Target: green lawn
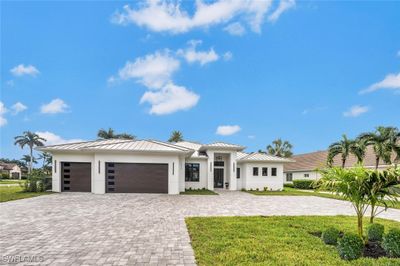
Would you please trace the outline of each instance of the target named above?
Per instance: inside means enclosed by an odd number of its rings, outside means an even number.
[[[185,192],[180,192],[180,194],[185,195],[219,195],[215,192],[210,190],[205,189],[191,190],[186,189]]]
[[[19,186],[9,186],[11,187],[4,186],[0,186],[0,202],[3,202],[15,200],[26,198],[34,197],[42,195],[50,194],[52,192],[36,192],[38,193],[30,192],[23,192],[21,187]]]
[[[302,191],[297,189],[286,187],[285,187],[283,191],[245,191],[247,192],[255,195],[262,196],[314,196],[328,198],[342,200],[344,200],[344,198],[338,195],[330,193],[326,193],[318,192],[311,190],[309,191],[311,192]],[[391,202],[387,202],[388,206],[392,208],[400,209],[400,201],[396,202],[398,203],[392,204]]]
[[[1,181],[0,179],[0,184],[17,184],[25,182],[25,180],[13,179],[2,179]]]
[[[309,232],[321,232],[332,225],[345,232],[356,232],[356,218],[347,216],[300,216],[294,217],[286,216],[276,216],[266,217],[259,216],[255,217],[196,217],[186,218],[186,221],[198,265],[336,265],[400,265],[400,259],[381,258],[377,259],[363,258],[349,262],[341,260],[334,246],[325,245],[319,237],[313,236]],[[381,219],[375,221],[384,224],[386,232],[389,228],[400,227],[400,223]]]

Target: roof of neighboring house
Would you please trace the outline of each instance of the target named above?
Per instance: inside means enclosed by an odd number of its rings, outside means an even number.
[[[251,153],[239,159],[240,162],[266,162],[264,161],[271,162],[294,162],[294,160],[288,158],[284,158],[263,153],[255,152],[257,153]]]
[[[284,171],[313,171],[318,168],[322,168],[326,166],[328,151],[324,150],[325,151],[319,151],[303,154],[295,155],[291,157],[297,162],[285,164]],[[376,161],[375,153],[370,145],[366,151],[365,157],[363,163],[365,167],[375,167]],[[352,167],[357,164],[357,160],[354,155],[350,154],[346,161],[345,167]],[[340,154],[334,158],[333,166],[341,166],[342,164]],[[387,166],[387,164],[380,160],[380,166]],[[395,155],[393,153],[392,162],[395,158]]]
[[[43,151],[53,152],[58,151],[115,151],[148,152],[160,152],[183,153],[190,153],[194,151],[181,146],[170,143],[163,142],[154,140],[135,140],[113,139],[107,140],[102,140],[83,142],[75,143],[63,144],[48,146],[39,147],[36,149]]]
[[[2,170],[12,170],[15,166],[19,166],[17,164],[13,163],[8,163],[0,162],[0,166]]]

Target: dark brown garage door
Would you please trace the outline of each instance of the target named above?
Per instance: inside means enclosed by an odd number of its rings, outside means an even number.
[[[62,191],[69,192],[67,191],[74,192],[91,192],[91,163],[66,162],[61,162]]]
[[[123,193],[168,193],[168,164],[157,164],[135,163],[106,163],[106,191],[112,193],[112,192]]]

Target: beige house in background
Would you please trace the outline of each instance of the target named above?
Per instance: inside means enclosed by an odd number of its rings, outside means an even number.
[[[6,173],[10,179],[21,179],[21,168],[16,164],[12,163],[8,163],[0,162],[0,173],[2,174]]]
[[[292,156],[292,158],[295,162],[284,164],[285,183],[289,183],[294,180],[305,179],[316,180],[320,178],[320,174],[315,170],[326,167],[328,152],[327,150],[301,154]],[[375,154],[371,146],[367,148],[366,153],[363,164],[367,168],[374,169],[376,164],[376,159]],[[345,166],[346,168],[353,167],[358,162],[355,156],[351,154],[347,159]],[[333,166],[341,166],[342,164],[340,154],[334,158]],[[384,163],[381,158],[378,169],[386,169],[395,164],[389,165]],[[395,155],[392,156],[392,161],[396,160],[395,159]]]

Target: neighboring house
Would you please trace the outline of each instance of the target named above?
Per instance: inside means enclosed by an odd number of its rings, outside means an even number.
[[[293,160],[259,153],[243,153],[244,147],[237,145],[218,142],[206,145],[186,141],[173,144],[154,140],[131,140],[111,139],[40,147],[36,149],[51,153],[53,157],[52,186],[54,192],[73,191],[92,192],[98,194],[117,192],[132,193],[159,193],[178,194],[188,188],[205,188],[211,190],[217,188],[233,190],[247,189],[255,189],[282,190],[284,178],[282,165]]]
[[[21,179],[21,168],[16,164],[12,163],[8,163],[0,162],[0,172],[2,175],[4,174],[8,175],[9,178],[16,179]]]
[[[317,151],[309,153],[296,155],[291,157],[295,162],[286,164],[284,165],[285,183],[289,183],[294,180],[303,179],[317,180],[321,177],[319,173],[315,170],[325,168],[327,164],[328,151]],[[364,167],[369,168],[375,169],[376,159],[375,154],[372,147],[368,147],[366,151],[365,157],[363,163]],[[355,156],[351,154],[346,161],[345,167],[348,168],[353,167],[357,164],[357,160]],[[334,158],[333,166],[342,166],[341,155],[339,155]],[[378,169],[386,169],[392,165],[385,164],[381,158]],[[392,160],[394,162],[395,156],[393,153]]]

